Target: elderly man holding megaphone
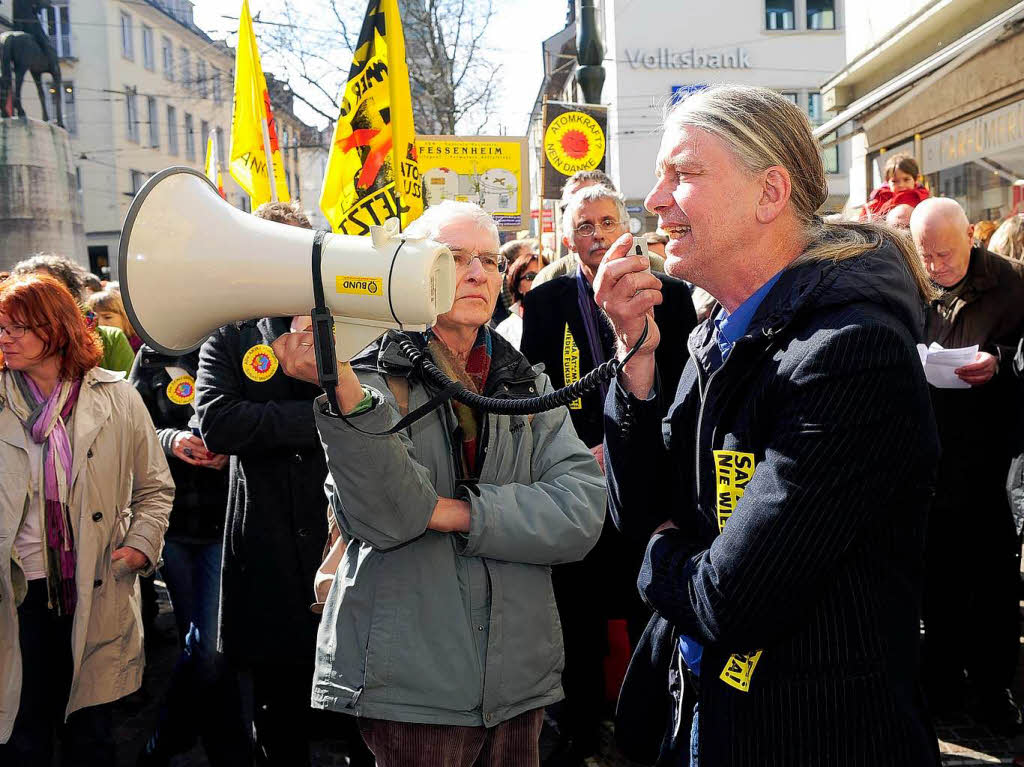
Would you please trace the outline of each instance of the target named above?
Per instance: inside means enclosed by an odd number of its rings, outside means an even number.
[[[342,419],[320,398],[315,417],[328,460],[330,505],[349,544],[326,602],[320,626],[312,705],[358,717],[361,732],[379,765],[482,764],[505,767],[538,763],[538,743],[544,707],[561,699],[562,640],[550,577],[550,565],[582,559],[598,539],[604,518],[605,488],[596,460],[577,437],[565,406],[532,416],[487,414],[458,402],[446,403],[410,428],[380,437],[406,413],[428,402],[435,393],[387,335],[340,368],[336,396]],[[482,209],[470,203],[446,202],[430,209],[404,233],[447,244],[455,260],[455,301],[426,333],[411,335],[439,369],[477,394],[528,398],[551,387],[510,344],[487,328],[505,269],[495,225]],[[285,373],[309,381],[318,381],[312,333],[288,333],[272,344]]]

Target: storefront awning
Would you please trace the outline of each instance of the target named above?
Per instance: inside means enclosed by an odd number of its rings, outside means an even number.
[[[909,86],[920,85],[924,86],[942,75],[946,69],[954,68],[986,47],[1002,34],[1006,25],[1024,17],[1024,2],[1019,2],[1006,11],[991,19],[956,41],[855,101],[834,117],[814,129],[814,135],[819,139],[830,134],[848,122],[858,117],[868,110],[900,92]],[[905,94],[886,107],[887,112],[898,107],[909,94]],[[828,142],[829,146],[852,136],[854,132],[849,132]]]

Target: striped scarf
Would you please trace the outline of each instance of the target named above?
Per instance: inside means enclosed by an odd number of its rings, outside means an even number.
[[[478,394],[483,394],[490,368],[492,352],[492,341],[487,325],[481,327],[474,345],[467,358],[465,367],[453,352],[433,334],[428,332],[428,348],[435,363],[448,377],[459,381],[471,391]],[[462,434],[462,454],[466,478],[479,479],[478,457],[479,451],[480,414],[468,406],[453,399],[452,403]]]
[[[72,460],[70,439],[65,424],[77,400],[82,380],[61,380],[49,397],[45,397],[32,379],[18,371],[8,370],[4,376],[4,399],[34,442],[44,446],[40,496],[44,523],[49,605],[60,615],[73,615],[76,604],[76,586],[75,582],[76,556],[69,507]]]

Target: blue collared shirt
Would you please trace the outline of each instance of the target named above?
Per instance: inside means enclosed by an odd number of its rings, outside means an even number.
[[[780,277],[781,271],[775,275],[731,313],[723,308],[714,322],[715,328],[715,340],[719,347],[723,363],[738,340],[744,336],[757,309]],[[691,637],[679,635],[679,648],[685,664],[695,676],[699,676],[703,650],[703,646]]]

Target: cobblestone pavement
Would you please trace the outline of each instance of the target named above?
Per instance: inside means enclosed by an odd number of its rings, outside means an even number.
[[[159,590],[162,611],[157,619],[157,631],[147,639],[147,666],[143,689],[119,703],[115,717],[117,724],[115,734],[118,746],[117,767],[131,767],[144,744],[156,715],[157,705],[168,683],[178,652],[171,608],[161,583]],[[936,723],[944,767],[965,767],[975,765],[1016,765],[1024,767],[1024,737],[1009,739],[997,735],[967,716],[944,720]],[[588,761],[588,767],[636,767],[633,763],[620,756],[614,748],[611,724],[607,723],[603,730],[601,753]],[[341,767],[347,764],[343,743],[328,739],[315,742],[313,764],[317,767]],[[176,758],[171,767],[208,767],[201,746],[189,752]],[[1024,699],[1024,659],[1022,659],[1016,686],[1019,700]]]

